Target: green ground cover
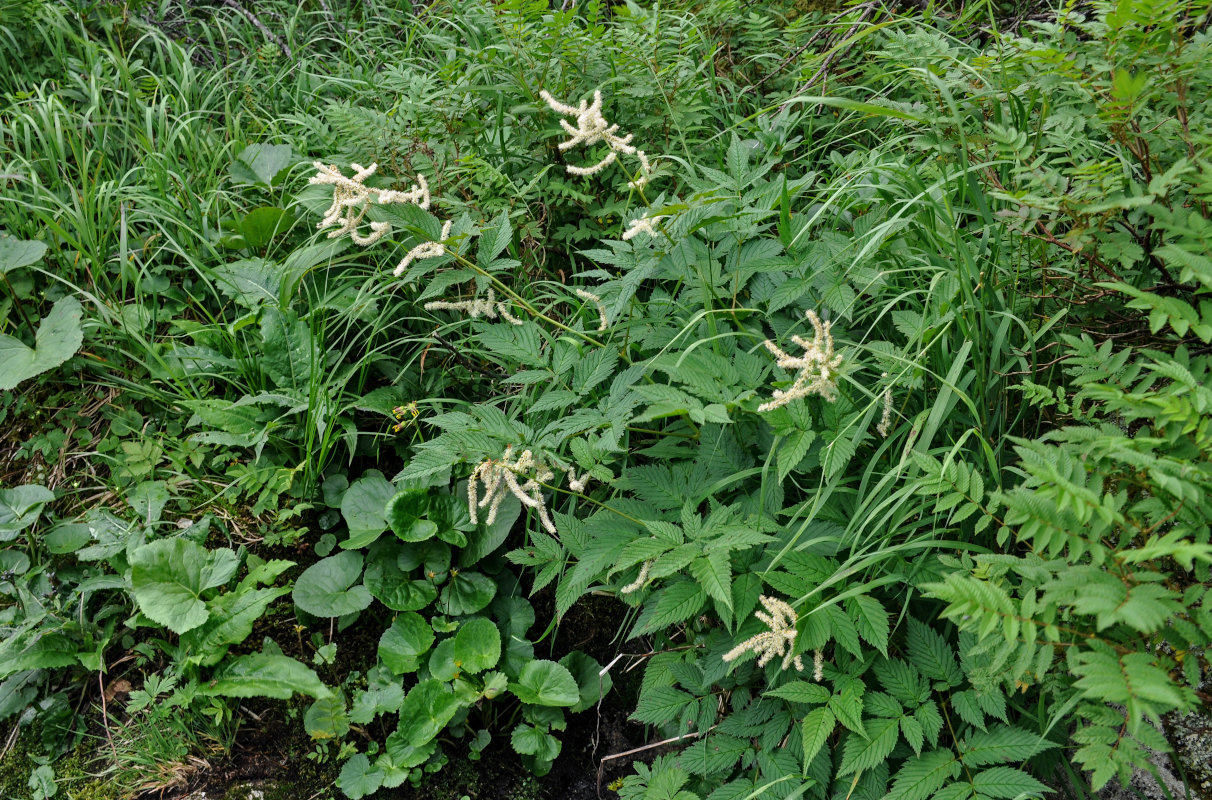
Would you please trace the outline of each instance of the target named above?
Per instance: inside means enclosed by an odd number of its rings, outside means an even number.
[[[456,0],[337,3],[96,3],[0,0],[0,796],[42,800],[191,792],[340,797],[587,797],[610,791],[627,800],[1015,800],[1059,792],[1083,798],[1173,750],[1176,715],[1208,708],[1212,601],[1212,266],[1209,2],[1140,0],[1019,8],[989,1],[961,6],[756,6],[728,0],[669,4]]]

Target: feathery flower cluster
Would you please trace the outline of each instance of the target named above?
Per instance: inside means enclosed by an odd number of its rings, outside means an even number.
[[[881,437],[887,438],[891,428],[891,422],[893,402],[891,386],[887,386],[884,391],[883,396],[883,405],[881,419],[877,426],[877,430]],[[888,373],[884,372],[881,377],[885,379],[888,377]]]
[[[650,560],[642,563],[640,570],[636,579],[631,583],[621,588],[619,593],[626,594],[637,591],[644,586],[647,581],[653,562]]]
[[[318,173],[309,179],[309,185],[333,185],[333,202],[317,226],[318,231],[335,226],[335,230],[329,232],[328,238],[335,238],[348,233],[354,243],[360,246],[368,246],[375,243],[390,231],[391,227],[388,222],[370,222],[370,234],[363,235],[358,232],[358,227],[373,201],[381,205],[393,203],[411,203],[428,210],[430,203],[430,195],[427,183],[423,175],[417,174],[417,186],[407,191],[386,190],[365,186],[363,182],[377,171],[377,163],[364,167],[355,163],[350,165],[356,174],[347,178],[337,166],[317,161],[312,164]]]
[[[524,450],[516,460],[511,460],[512,448],[510,444],[500,460],[487,459],[476,467],[468,480],[468,509],[473,523],[478,523],[478,509],[488,507],[485,523],[491,526],[506,494],[513,494],[524,506],[535,509],[544,528],[553,535],[557,532],[548,512],[540,484],[554,479],[554,473],[543,464],[536,461],[531,450]],[[482,482],[485,492],[481,499],[478,494],[478,486]],[[524,483],[519,482],[519,476],[526,479]]]
[[[400,276],[414,260],[437,257],[445,254],[446,250],[444,242],[449,238],[452,225],[452,220],[447,220],[443,225],[438,241],[424,242],[417,245],[408,252],[393,272],[393,276]]]
[[[590,472],[585,472],[581,477],[577,478],[574,466],[567,469],[567,475],[569,482],[569,488],[573,491],[582,493],[586,490],[590,477]]]
[[[783,657],[781,668],[785,670],[793,664],[799,672],[803,670],[802,658],[794,653],[794,644],[797,634],[796,627],[798,616],[792,607],[783,600],[763,595],[758,598],[762,605],[769,611],[769,615],[757,610],[753,615],[769,627],[770,631],[755,635],[731,650],[722,657],[725,662],[731,662],[747,652],[759,654],[758,666],[763,667],[777,655]]]
[[[836,382],[836,372],[842,361],[841,355],[835,354],[830,322],[822,322],[814,311],[808,311],[806,316],[814,327],[814,336],[811,343],[798,335],[792,335],[792,341],[805,351],[801,357],[794,357],[781,350],[770,339],[763,342],[767,349],[776,356],[778,366],[799,371],[792,386],[786,390],[775,390],[770,401],[758,407],[759,412],[769,411],[787,404],[794,400],[816,393],[828,401],[835,400]]]
[[[644,233],[654,237],[658,235],[659,231],[654,228],[654,225],[666,217],[659,215],[651,217],[644,217],[633,220],[628,224],[628,228],[622,235],[622,240],[626,242],[640,233]]]
[[[524,325],[523,321],[514,316],[503,301],[497,301],[493,289],[489,288],[485,299],[475,299],[463,301],[451,301],[439,300],[426,303],[424,308],[431,311],[440,310],[448,310],[461,311],[473,318],[485,317],[489,319],[495,319],[499,316],[506,321],[514,325]]]
[[[815,649],[814,656],[813,681],[818,682],[822,681],[824,676],[823,667],[824,669],[824,664],[823,649]]]
[[[577,107],[557,101],[547,90],[542,90],[539,95],[555,113],[575,118],[576,126],[561,118],[559,122],[570,138],[557,146],[563,152],[581,145],[588,147],[603,141],[609,148],[609,152],[597,163],[589,167],[567,166],[567,173],[575,175],[586,176],[595,174],[614,162],[619,154],[634,156],[640,161],[640,175],[628,184],[629,188],[642,189],[651,179],[651,164],[645,153],[629,143],[633,135],[618,136],[619,125],[609,123],[601,113],[603,99],[600,91],[595,91],[592,104],[582,99]]]
[[[609,323],[604,306],[599,296],[586,290],[577,287],[574,292],[577,296],[587,301],[594,303],[597,309],[599,318],[599,324],[597,329],[599,332],[604,331],[609,327]]]

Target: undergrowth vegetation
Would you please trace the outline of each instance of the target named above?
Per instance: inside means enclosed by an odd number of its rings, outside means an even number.
[[[0,0],[0,637],[0,715],[27,758],[29,797],[77,796],[60,759],[86,752],[122,795],[190,788],[262,714],[286,715],[312,742],[307,758],[332,767],[334,797],[385,796],[461,760],[510,749],[538,777],[554,768],[570,720],[621,704],[654,744],[613,789],[628,799],[1009,800],[1060,791],[1083,797],[1171,750],[1169,719],[1207,704],[1212,620],[1212,221],[1209,4],[1202,0],[1103,0],[1028,13],[991,4],[906,11],[865,3],[825,12],[714,1],[671,7],[602,2],[270,3],[256,15],[233,3],[97,5]],[[562,620],[593,594],[615,602],[610,660],[555,643]],[[627,668],[642,670],[637,691],[611,691]]]

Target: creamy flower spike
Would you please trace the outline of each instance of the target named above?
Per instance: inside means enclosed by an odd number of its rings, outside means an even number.
[[[752,652],[759,655],[758,666],[763,668],[776,656],[783,656],[781,668],[785,670],[793,664],[799,672],[803,670],[802,658],[794,652],[794,645],[797,634],[796,625],[799,617],[787,602],[763,595],[758,598],[770,614],[765,614],[758,610],[753,615],[768,626],[771,630],[755,635],[731,650],[722,657],[725,662],[731,662],[747,652]]]
[[[830,322],[822,322],[814,311],[808,311],[806,315],[815,330],[811,343],[798,335],[791,336],[793,342],[804,350],[803,356],[793,357],[780,349],[771,341],[767,340],[763,343],[769,351],[776,356],[778,366],[799,371],[792,386],[786,390],[775,390],[770,401],[759,406],[757,411],[764,412],[786,405],[794,400],[816,394],[828,401],[833,401],[836,396],[837,371],[842,361],[841,355],[835,354]]]
[[[642,564],[636,580],[620,589],[620,593],[625,594],[635,592],[644,586],[648,579],[653,562],[651,561],[646,561]]]
[[[884,390],[883,397],[883,403],[881,419],[877,427],[877,431],[883,438],[887,438],[891,428],[893,400],[891,386],[887,386]],[[884,372],[881,377],[887,379],[888,373]]]
[[[453,221],[447,220],[443,226],[438,241],[424,242],[417,245],[408,252],[393,272],[393,276],[400,276],[414,260],[437,257],[446,254],[445,242],[449,237]]]
[[[621,237],[623,241],[628,241],[640,233],[644,233],[655,238],[660,232],[654,227],[659,221],[667,217],[658,215],[650,217],[644,217],[633,220],[628,224],[628,229],[623,233]]]
[[[505,303],[501,301],[497,301],[493,290],[489,287],[485,299],[475,299],[464,301],[449,301],[439,300],[426,303],[424,308],[431,311],[438,310],[445,310],[460,311],[473,318],[483,317],[495,320],[498,316],[513,325],[524,325],[523,321],[515,317],[509,310]]]
[[[336,238],[348,233],[352,241],[359,246],[368,246],[375,243],[392,230],[388,222],[370,222],[370,234],[363,235],[357,230],[373,201],[383,205],[394,203],[412,203],[423,209],[429,209],[430,197],[428,186],[424,176],[417,174],[417,186],[407,191],[385,190],[366,186],[363,182],[377,171],[377,163],[366,167],[357,164],[350,164],[355,174],[351,177],[345,176],[337,166],[317,161],[312,164],[318,173],[308,180],[311,185],[333,185],[333,199],[332,204],[317,225],[318,230],[336,227],[328,233],[328,238]]]
[[[579,297],[596,305],[599,318],[599,324],[597,329],[599,332],[604,331],[609,327],[609,323],[604,306],[599,296],[581,288],[575,288],[574,293]]]
[[[603,98],[600,91],[595,91],[592,104],[582,99],[578,106],[572,106],[559,101],[543,89],[539,95],[554,112],[575,119],[575,126],[565,119],[560,119],[559,123],[570,138],[557,146],[562,153],[578,146],[589,147],[600,142],[605,143],[609,149],[606,155],[597,163],[587,167],[569,165],[565,168],[569,174],[584,176],[596,174],[615,161],[620,154],[635,157],[640,161],[639,177],[628,183],[630,188],[639,189],[647,184],[651,176],[651,164],[645,153],[631,144],[632,134],[618,135],[619,125],[609,123],[601,113]]]
[[[484,521],[488,525],[493,524],[502,501],[507,494],[512,494],[526,507],[535,509],[544,528],[554,535],[557,531],[548,512],[542,493],[542,483],[551,481],[555,474],[543,464],[535,460],[532,451],[526,450],[511,462],[512,448],[510,444],[500,460],[487,459],[475,468],[468,480],[468,507],[472,523],[478,523],[478,510],[487,507],[488,513]],[[484,488],[484,496],[480,497],[478,491],[480,483]],[[526,479],[524,483],[519,483],[519,476]]]

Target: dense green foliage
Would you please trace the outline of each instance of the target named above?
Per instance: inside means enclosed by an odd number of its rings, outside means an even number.
[[[616,652],[642,653],[643,675],[630,717],[676,746],[621,781],[621,798],[956,800],[1037,797],[1062,785],[1101,787],[1167,749],[1163,717],[1206,704],[1212,621],[1212,223],[1209,219],[1212,73],[1208,2],[1117,0],[996,31],[997,5],[903,14],[866,4],[828,14],[755,14],[728,0],[681,8],[505,0],[283,9],[269,28],[235,15],[0,0],[0,367],[3,487],[0,491],[0,718],[40,730],[45,756],[28,783],[38,798],[56,794],[53,758],[99,734],[97,756],[130,793],[188,781],[165,767],[231,746],[244,698],[297,699],[314,760],[341,764],[335,786],[355,800],[441,770],[454,753],[509,747],[539,776],[560,756],[568,715],[628,699],[607,692],[626,663],[537,647],[589,593],[610,595],[621,610]],[[78,714],[80,680],[88,681],[98,715]]]

